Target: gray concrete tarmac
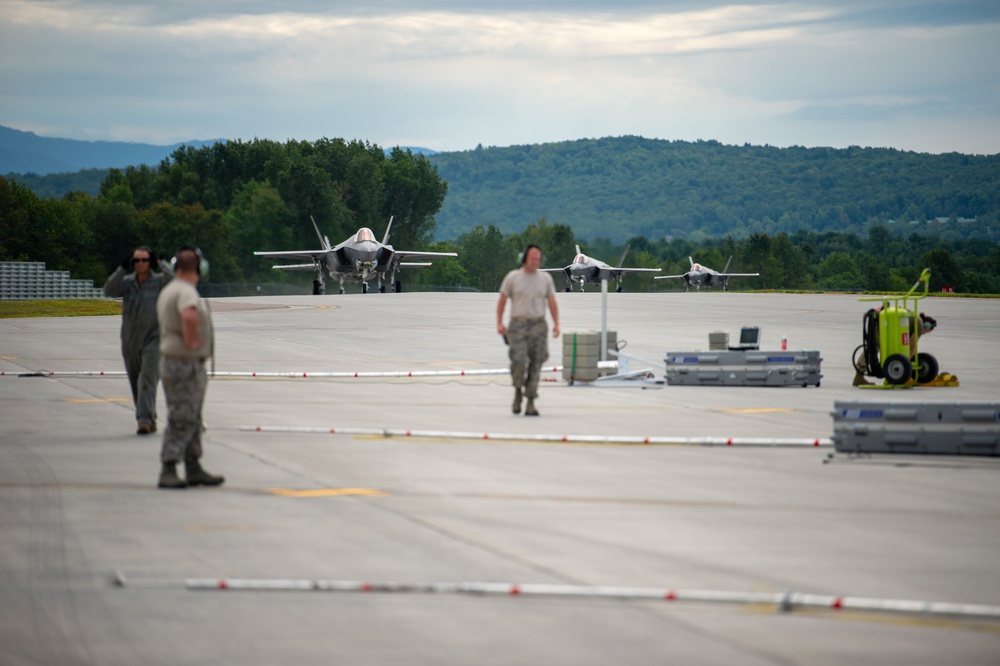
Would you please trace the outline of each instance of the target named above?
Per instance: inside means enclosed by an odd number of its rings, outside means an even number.
[[[1000,399],[1000,307],[995,300],[931,299],[923,304],[940,326],[920,343],[961,386],[872,392],[852,387],[851,353],[861,341],[862,314],[870,305],[848,295],[783,295],[704,291],[608,295],[608,322],[633,356],[652,361],[661,380],[666,351],[706,349],[709,331],[761,325],[764,348],[818,349],[823,357],[820,388],[570,387],[551,374],[541,387],[538,419],[511,415],[509,377],[483,376],[386,379],[212,379],[207,393],[204,465],[228,480],[218,489],[156,490],[160,436],[137,436],[125,377],[18,377],[23,372],[121,371],[117,317],[0,319],[0,611],[0,664],[643,664],[995,664],[1000,662],[1000,623],[981,620],[824,610],[781,612],[770,606],[583,598],[344,592],[190,591],[181,585],[186,578],[244,578],[422,582],[490,582],[628,586],[689,590],[797,592],[1000,605],[1000,460],[985,458],[832,456],[832,448],[713,447],[543,443],[529,440],[534,434],[829,438],[835,399],[976,402]],[[213,299],[219,372],[417,371],[504,368],[507,352],[494,329],[495,294],[405,293]],[[524,434],[525,440],[406,438],[252,431],[255,426],[400,429]],[[564,333],[600,327],[601,294],[558,294]],[[552,341],[550,365],[561,363],[561,341]],[[127,577],[125,588],[111,584],[116,571]],[[160,391],[160,428],[167,413]]]

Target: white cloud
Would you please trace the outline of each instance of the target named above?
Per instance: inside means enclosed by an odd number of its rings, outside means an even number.
[[[500,3],[481,3],[472,11],[462,2],[387,2],[349,10],[321,2],[166,3],[4,0],[4,22],[0,26],[0,124],[65,136],[170,142],[198,138],[361,138],[388,145],[404,143],[444,150],[622,134],[788,145],[891,145],[906,149],[1000,152],[1000,77],[994,64],[1000,54],[1000,21],[987,4],[976,2],[914,8],[907,3],[789,2],[736,5],[685,2],[616,4],[551,1],[504,10]],[[950,5],[962,19],[941,20]]]

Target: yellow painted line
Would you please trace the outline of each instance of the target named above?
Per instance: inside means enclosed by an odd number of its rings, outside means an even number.
[[[131,403],[131,398],[92,398],[90,399],[64,399],[65,402],[74,403],[104,403],[108,402],[123,403]]]
[[[274,488],[270,489],[265,489],[265,493],[286,497],[307,498],[337,496],[387,496],[388,493],[374,489],[366,488],[338,488],[303,490],[295,490],[287,489]]]
[[[729,409],[724,408],[713,410],[718,412],[727,413],[748,414],[753,413],[794,413],[799,412],[802,410],[787,408],[755,408]]]

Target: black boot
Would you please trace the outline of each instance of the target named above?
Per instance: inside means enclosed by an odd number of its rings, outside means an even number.
[[[186,457],[185,461],[187,484],[191,486],[205,485],[206,486],[217,486],[222,484],[225,480],[223,476],[212,475],[201,467],[198,459],[194,457]]]
[[[539,416],[539,413],[535,407],[533,398],[528,397],[525,409],[525,416]]]
[[[515,388],[515,395],[514,400],[512,406],[512,411],[514,414],[518,414],[521,412],[522,404],[522,389],[518,387],[519,388]]]
[[[173,489],[180,489],[184,488],[188,485],[186,481],[178,477],[176,469],[176,462],[163,462],[161,472],[158,483],[158,488]]]

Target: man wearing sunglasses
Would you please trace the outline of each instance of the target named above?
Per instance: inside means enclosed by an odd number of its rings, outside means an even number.
[[[140,246],[127,256],[108,279],[103,289],[104,295],[111,298],[122,298],[121,349],[131,389],[137,424],[137,434],[144,435],[156,432],[156,393],[159,380],[159,326],[156,309],[157,300],[161,290],[174,277],[170,265],[159,263],[155,254],[147,246]]]

